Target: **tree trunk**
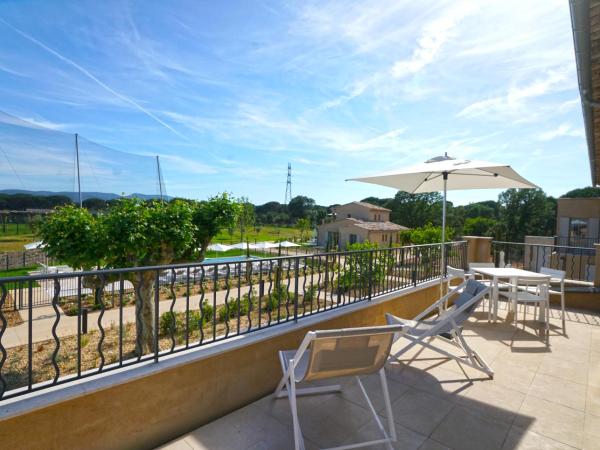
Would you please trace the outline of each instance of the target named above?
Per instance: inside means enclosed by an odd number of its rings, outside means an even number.
[[[156,272],[150,271],[146,271],[134,274],[131,280],[134,287],[135,297],[136,321],[136,354],[138,357],[154,351],[154,338],[156,330],[154,330],[154,317],[155,311],[153,298]]]

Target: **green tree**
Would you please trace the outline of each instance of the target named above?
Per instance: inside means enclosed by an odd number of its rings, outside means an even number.
[[[300,239],[302,243],[304,240],[304,233],[309,230],[310,230],[310,225],[311,227],[310,220],[307,218],[299,218],[296,223],[296,227],[300,232]]]
[[[88,199],[82,201],[82,206],[87,209],[94,211],[102,210],[106,208],[108,204],[107,204],[106,200],[101,199],[97,198],[88,198]]]
[[[239,200],[239,213],[237,222],[240,233],[241,241],[244,241],[245,233],[247,229],[251,228],[254,224],[256,219],[255,214],[255,208],[253,204],[249,200],[247,197],[241,197]]]
[[[547,196],[541,189],[510,189],[501,193],[498,198],[499,208],[499,220],[496,239],[518,242],[523,242],[525,235],[537,235],[546,236],[553,235],[555,231],[556,213],[556,199]]]
[[[311,198],[303,196],[296,196],[290,200],[287,208],[291,219],[294,221],[300,218],[310,217],[315,206],[315,201]]]
[[[412,229],[404,231],[401,234],[402,241],[405,243],[409,243],[415,245],[432,244],[441,242],[442,226],[435,226],[428,222],[425,226],[412,228]],[[452,240],[454,236],[454,231],[451,227],[446,227],[446,241]]]
[[[572,190],[568,192],[561,196],[561,198],[572,198],[595,197],[600,197],[600,187],[586,187]]]
[[[409,194],[400,190],[387,207],[391,209],[390,219],[394,222],[411,228],[418,227],[430,222],[436,224],[441,222],[441,208],[442,196],[438,193]]]
[[[226,193],[202,202],[177,200],[166,203],[157,201],[144,201],[133,199],[124,199],[112,204],[103,214],[94,217],[89,211],[71,206],[59,208],[40,225],[39,234],[45,244],[48,255],[79,269],[139,267],[166,264],[198,258],[203,259],[207,246],[215,235],[237,218],[238,206]],[[159,331],[154,329],[154,307],[153,296],[156,271],[139,271],[122,275],[134,285],[136,316],[136,353],[140,355],[153,350],[154,334]],[[84,280],[87,285],[94,288],[98,295],[103,284],[114,280],[109,277],[91,277]]]
[[[497,221],[496,220],[484,217],[475,217],[471,218],[467,218],[464,223],[463,234],[470,236],[493,236],[497,225]]]

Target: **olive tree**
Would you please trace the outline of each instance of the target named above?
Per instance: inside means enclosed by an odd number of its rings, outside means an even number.
[[[123,199],[113,204],[103,213],[95,216],[86,210],[71,206],[60,207],[40,225],[39,233],[48,255],[72,266],[82,270],[150,266],[204,259],[205,252],[212,238],[222,229],[235,222],[239,207],[226,193],[203,201],[174,200],[167,203],[156,201],[143,201],[135,199]],[[153,299],[156,271],[142,270],[123,274],[123,278],[129,280],[134,285],[136,316],[136,353],[140,355],[152,350],[154,339],[154,307]],[[104,283],[115,281],[109,276],[85,278],[84,283],[98,292]]]

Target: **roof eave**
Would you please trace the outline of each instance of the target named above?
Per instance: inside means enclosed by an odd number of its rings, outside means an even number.
[[[592,101],[592,77],[590,43],[590,24],[589,9],[590,5],[588,0],[570,0],[571,19],[574,43],[575,55],[577,70],[578,83],[581,101],[591,173],[591,181],[594,186],[600,184],[600,173],[598,173],[598,165],[596,159],[596,148],[594,136],[593,107],[600,107]]]

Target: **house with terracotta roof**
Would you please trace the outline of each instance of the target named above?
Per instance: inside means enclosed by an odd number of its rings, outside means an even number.
[[[318,245],[322,247],[344,249],[350,244],[368,241],[377,243],[383,247],[400,244],[400,232],[409,228],[390,222],[390,210],[370,203],[356,201],[347,204],[335,207],[333,211],[334,215],[334,221],[318,226]]]

